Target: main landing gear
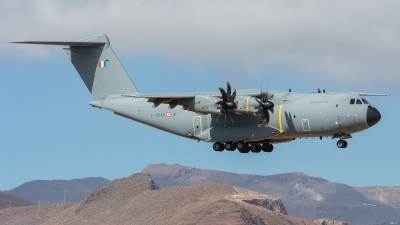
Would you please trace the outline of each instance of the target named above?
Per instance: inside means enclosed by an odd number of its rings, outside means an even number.
[[[221,142],[215,142],[213,145],[213,149],[218,152],[222,152],[225,148],[228,151],[234,151],[238,149],[240,153],[249,153],[250,151],[254,153],[260,153],[261,151],[269,153],[273,151],[273,145],[269,143],[259,144],[261,143],[254,143],[250,144],[250,145],[242,141],[234,143],[235,142],[226,142],[225,144]]]
[[[347,146],[347,141],[343,140],[339,140],[337,143],[337,147],[340,148],[346,148]]]

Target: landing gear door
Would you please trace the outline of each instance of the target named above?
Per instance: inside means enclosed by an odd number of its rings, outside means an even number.
[[[307,119],[302,119],[302,126],[304,131],[310,131],[310,129],[309,120]]]
[[[194,116],[193,118],[193,122],[194,134],[197,134],[201,132],[206,129],[206,123],[205,119],[206,120],[205,116]]]

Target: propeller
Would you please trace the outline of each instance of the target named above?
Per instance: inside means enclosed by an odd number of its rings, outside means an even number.
[[[270,101],[269,101],[273,96],[272,94],[268,99],[267,92],[264,93],[263,94],[261,89],[260,96],[261,100],[258,100],[256,97],[256,100],[259,104],[258,114],[261,115],[261,120],[258,124],[258,127],[262,126],[265,121],[265,126],[268,126],[270,120],[270,116],[268,110],[271,111],[272,115],[274,112],[274,103]]]
[[[236,88],[231,95],[231,87],[229,82],[227,82],[227,92],[225,92],[225,90],[223,88],[219,87],[222,97],[222,101],[219,101],[214,104],[218,104],[222,106],[222,109],[223,113],[228,110],[237,108],[236,107],[236,103],[234,102],[236,95]]]
[[[223,88],[219,87],[220,93],[221,91],[222,101],[215,102],[216,106],[218,104],[222,106],[222,108],[219,115],[217,119],[217,123],[218,122],[220,115],[225,114],[225,119],[224,126],[225,128],[226,120],[226,111],[228,111],[228,114],[230,109],[235,109],[236,107],[236,103],[234,102],[236,95],[236,90],[235,88],[232,94],[231,91],[231,87],[229,82],[227,82],[227,93]],[[231,116],[231,120],[233,124],[233,120]]]

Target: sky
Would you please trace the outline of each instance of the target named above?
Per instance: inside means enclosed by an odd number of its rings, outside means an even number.
[[[22,1],[3,0],[0,10],[1,31],[0,42],[0,92],[2,99],[0,114],[0,190],[9,190],[31,180],[73,179],[100,176],[111,180],[139,172],[149,164],[159,163],[180,164],[185,166],[239,173],[269,175],[290,172],[300,172],[353,186],[400,186],[398,175],[400,154],[397,144],[399,121],[397,116],[400,106],[398,99],[400,82],[400,26],[399,1],[332,1],[328,2],[310,1],[178,1],[174,0],[122,1],[111,0],[81,1],[42,0]],[[353,135],[346,149],[337,149],[335,139],[304,139],[276,145],[273,153],[243,154],[237,152],[213,152],[211,143],[198,142],[173,135],[136,122],[90,107],[88,103],[92,97],[62,49],[56,46],[37,46],[10,44],[11,41],[41,40],[66,41],[80,39],[102,33],[108,34],[114,50],[140,92],[149,93],[216,91],[228,81],[237,89],[267,87],[271,90],[313,92],[318,88],[339,92],[389,93],[391,97],[367,97],[382,113],[382,120],[370,129]]]

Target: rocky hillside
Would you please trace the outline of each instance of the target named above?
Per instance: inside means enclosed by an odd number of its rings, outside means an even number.
[[[75,203],[49,203],[42,205],[37,205],[22,207],[17,207],[0,210],[0,225],[37,225],[42,224],[55,215],[56,215],[74,204]]]
[[[142,172],[151,174],[156,183],[161,187],[177,185],[189,185],[207,182],[217,182],[246,188],[257,191],[262,193],[279,197],[285,206],[288,214],[293,216],[315,220],[315,219],[326,218],[337,220],[344,220],[352,224],[378,224],[389,221],[400,222],[400,210],[387,204],[383,204],[375,199],[367,197],[350,186],[338,183],[330,182],[322,178],[314,177],[301,173],[290,173],[268,176],[239,174],[185,167],[180,165],[155,164],[147,166]]]
[[[127,178],[118,179],[111,182],[107,185],[92,192],[82,201],[69,206],[64,203],[60,205],[45,204],[54,210],[44,215],[45,208],[41,209],[41,220],[38,216],[34,218],[34,214],[30,207],[22,207],[15,211],[0,210],[0,220],[6,224],[63,224],[248,224],[259,225],[268,224],[315,225],[313,221],[287,216],[281,201],[277,198],[246,189],[218,183],[204,183],[187,187],[181,186],[169,187],[161,189],[154,183],[149,174],[134,174]],[[38,213],[38,205],[33,209]],[[32,223],[27,222],[29,218]],[[6,216],[7,220],[3,220]]]
[[[355,189],[369,199],[373,200],[382,204],[385,204],[391,206],[391,207],[400,209],[400,186],[389,186],[387,187],[355,187]]]
[[[41,180],[31,181],[23,184],[13,189],[8,191],[3,191],[6,193],[33,203],[38,204],[40,199],[41,204],[55,202],[64,202],[64,188],[66,191],[66,202],[78,202],[84,199],[91,191],[107,184],[111,181],[103,178],[98,177],[96,178],[75,179],[69,180]]]
[[[0,192],[0,210],[8,208],[12,208],[16,207],[27,206],[33,205],[33,203],[26,201],[10,195],[3,192]]]

